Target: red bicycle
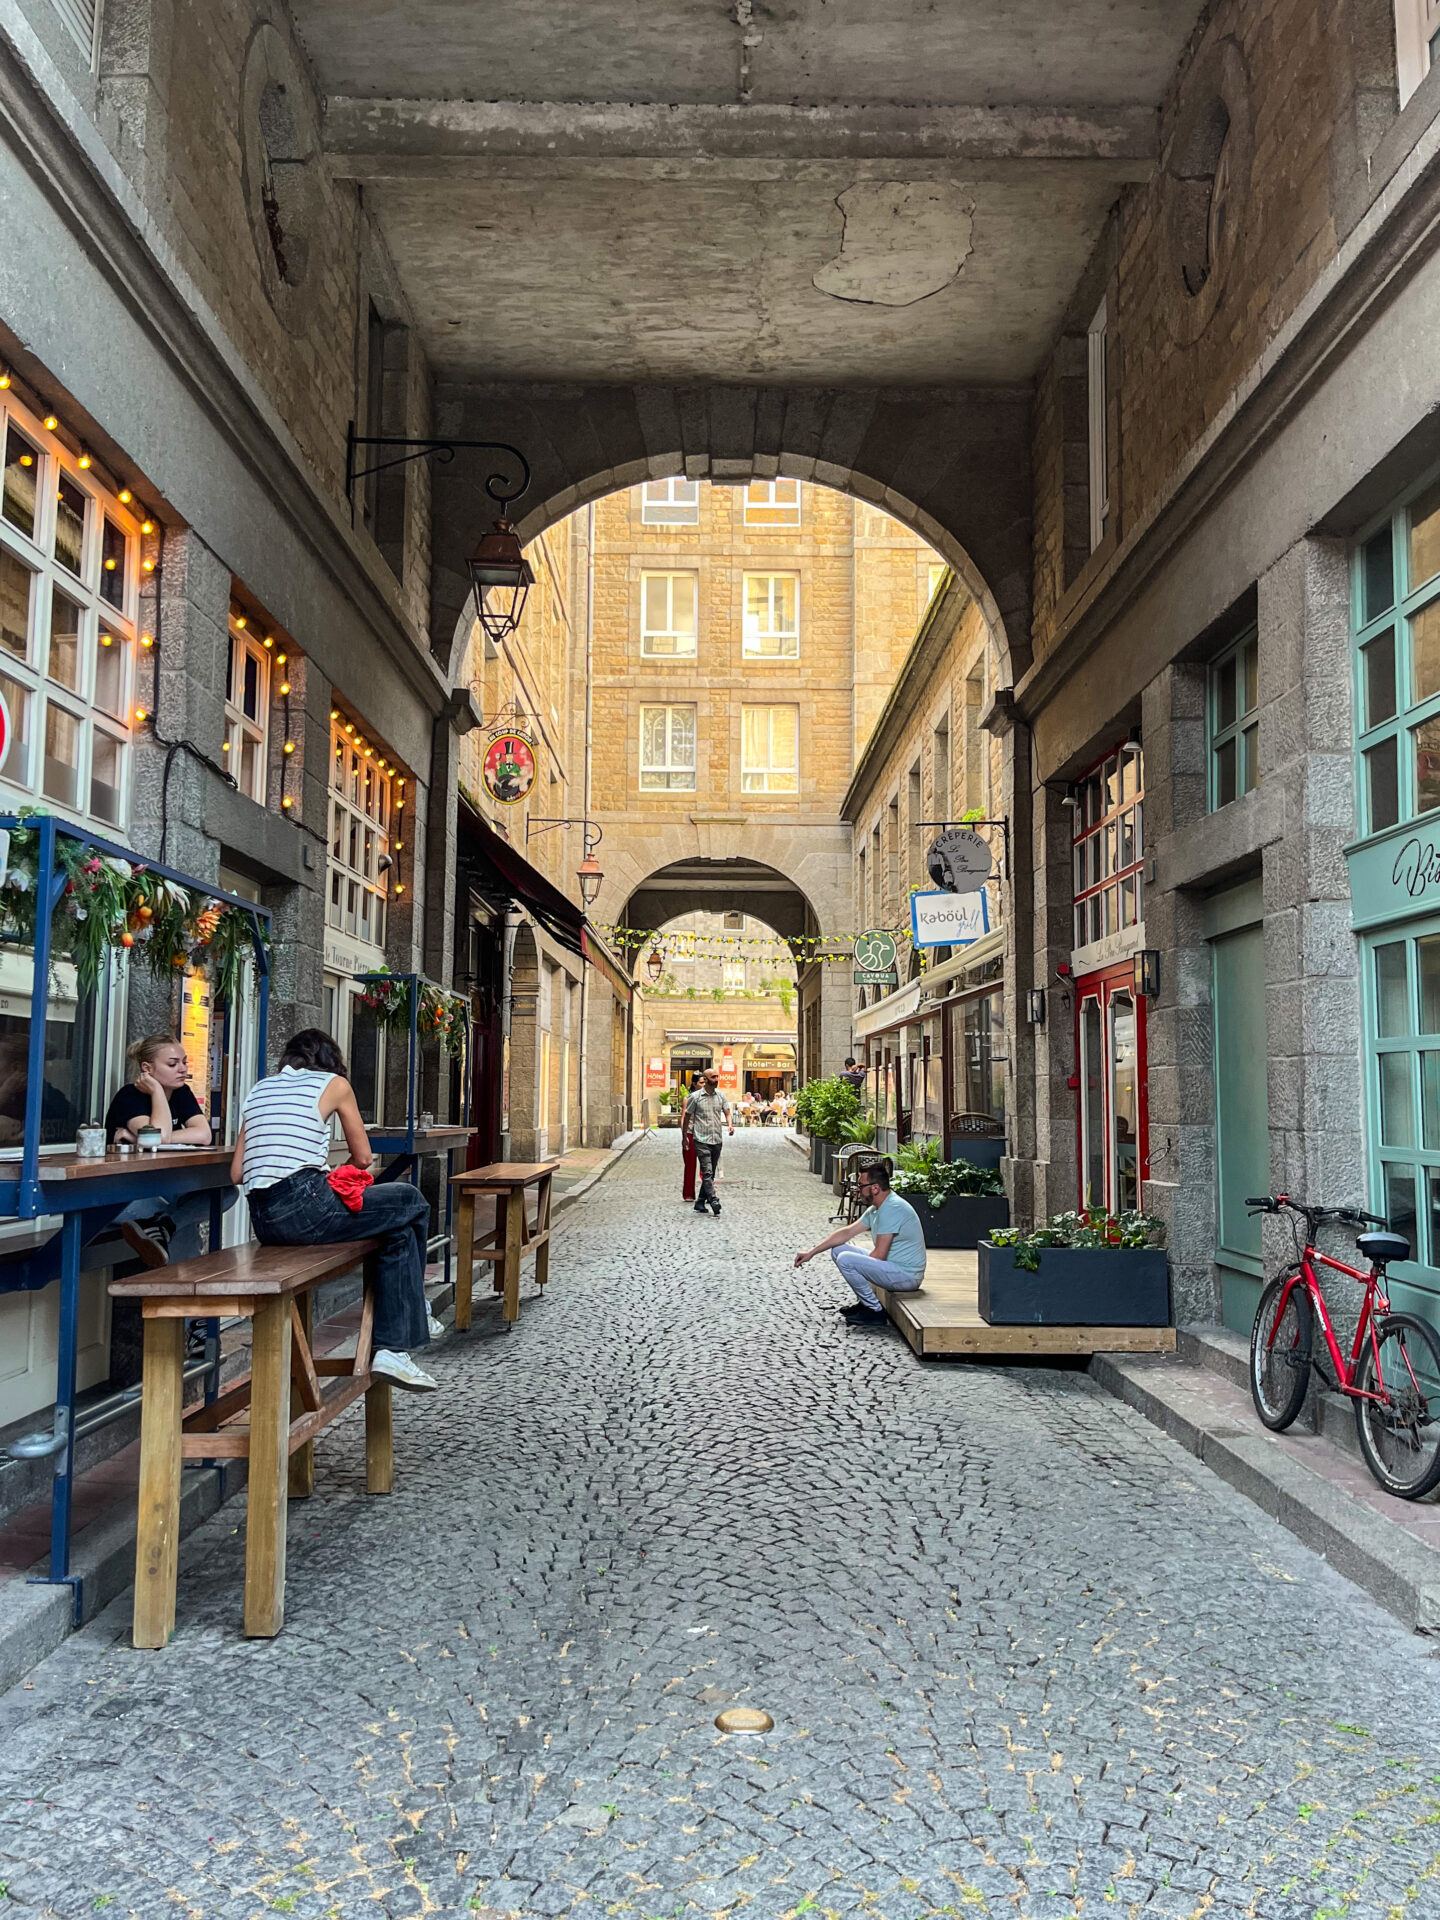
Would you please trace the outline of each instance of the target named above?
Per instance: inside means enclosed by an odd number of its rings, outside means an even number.
[[[1356,1209],[1307,1207],[1282,1195],[1251,1198],[1246,1204],[1257,1212],[1289,1215],[1296,1246],[1295,1267],[1269,1282],[1260,1298],[1251,1337],[1250,1384],[1257,1415],[1270,1430],[1281,1431],[1294,1422],[1305,1400],[1312,1363],[1323,1382],[1353,1400],[1360,1447],[1373,1476],[1386,1491],[1403,1499],[1419,1499],[1440,1483],[1440,1339],[1425,1320],[1391,1311],[1384,1284],[1387,1263],[1410,1257],[1409,1240],[1388,1230],[1386,1222]],[[1348,1362],[1340,1348],[1316,1274],[1317,1263],[1362,1283],[1366,1289]],[[1371,1263],[1368,1272],[1321,1252],[1315,1244],[1318,1227],[1327,1220],[1358,1228],[1374,1225],[1382,1231],[1357,1233],[1356,1250]],[[1334,1377],[1313,1356],[1315,1320],[1318,1316]]]

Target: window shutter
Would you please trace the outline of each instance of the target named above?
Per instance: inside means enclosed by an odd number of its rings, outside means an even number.
[[[76,39],[88,61],[93,61],[99,6],[99,0],[52,0],[55,9]]]

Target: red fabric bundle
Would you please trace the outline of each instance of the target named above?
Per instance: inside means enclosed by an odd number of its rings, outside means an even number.
[[[682,1197],[689,1202],[695,1200],[698,1163],[698,1158],[693,1137],[688,1131],[682,1134],[682,1142],[684,1161],[684,1181],[682,1191]]]
[[[368,1171],[352,1164],[346,1163],[332,1170],[327,1181],[344,1205],[351,1211],[361,1211],[365,1191],[373,1182],[373,1175]]]

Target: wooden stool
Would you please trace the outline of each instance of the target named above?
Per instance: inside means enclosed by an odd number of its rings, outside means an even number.
[[[494,1290],[503,1294],[503,1318],[507,1326],[519,1318],[520,1263],[528,1253],[535,1253],[535,1278],[542,1291],[548,1280],[552,1177],[559,1160],[542,1163],[497,1163],[452,1177],[450,1184],[456,1190],[459,1206],[457,1244],[455,1323],[457,1331],[471,1326],[474,1260],[481,1259],[494,1262]],[[476,1196],[489,1193],[496,1195],[496,1223],[492,1238],[478,1246],[475,1241],[474,1218]],[[527,1215],[526,1189],[537,1188],[536,1214],[533,1226]]]
[[[243,1631],[247,1637],[274,1637],[284,1622],[287,1499],[313,1491],[313,1439],[363,1393],[365,1397],[367,1487],[374,1494],[390,1493],[394,1482],[390,1383],[371,1377],[373,1291],[367,1280],[354,1359],[313,1358],[310,1344],[311,1290],[348,1272],[379,1245],[367,1239],[317,1246],[243,1246],[110,1283],[111,1296],[140,1300],[144,1327],[140,1463],[133,1640],[137,1648],[162,1648],[174,1633],[182,1467],[185,1460],[245,1458],[249,1463]],[[251,1373],[207,1405],[182,1410],[185,1326],[188,1319],[246,1315],[252,1319]],[[326,1395],[320,1385],[326,1376],[339,1376],[340,1386]],[[224,1425],[248,1407],[247,1426]]]

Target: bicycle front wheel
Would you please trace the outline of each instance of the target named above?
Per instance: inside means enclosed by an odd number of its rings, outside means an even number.
[[[1392,1315],[1376,1324],[1374,1341],[1366,1344],[1356,1369],[1355,1384],[1362,1397],[1355,1400],[1358,1439],[1370,1470],[1383,1489],[1402,1499],[1419,1499],[1440,1483],[1440,1340],[1428,1324],[1410,1315]]]
[[[1250,1387],[1257,1414],[1266,1427],[1277,1432],[1291,1425],[1301,1410],[1308,1386],[1313,1344],[1313,1307],[1303,1283],[1295,1285],[1280,1310],[1288,1275],[1274,1279],[1261,1294],[1252,1331],[1250,1358]]]

